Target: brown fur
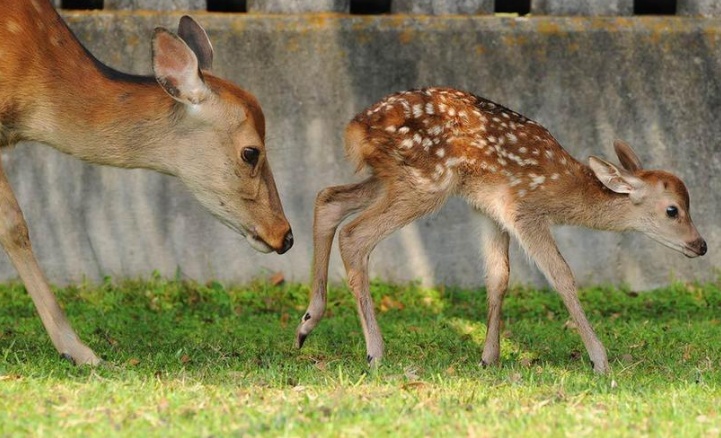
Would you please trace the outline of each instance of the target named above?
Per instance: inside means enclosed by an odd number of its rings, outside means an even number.
[[[181,18],[180,33],[190,40],[195,52],[178,36],[164,29],[157,29],[152,39],[154,76],[144,77],[121,73],[99,62],[79,43],[47,0],[8,0],[0,4],[0,148],[25,139],[46,143],[65,153],[90,162],[120,167],[142,167],[177,176],[203,205],[222,222],[246,236],[249,243],[258,250],[284,252],[292,246],[292,235],[280,201],[265,150],[265,120],[258,100],[247,91],[211,74],[212,48],[203,29],[189,17]],[[33,254],[25,220],[0,165],[0,240],[33,299],[53,343],[60,353],[77,363],[95,364],[100,360],[75,334],[51,292]],[[251,163],[242,157],[248,147],[258,161]]]

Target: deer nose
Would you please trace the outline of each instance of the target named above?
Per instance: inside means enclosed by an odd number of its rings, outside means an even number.
[[[289,230],[284,237],[282,247],[276,251],[278,254],[282,254],[286,252],[292,247],[294,242],[294,238],[292,232],[292,230]]]
[[[699,255],[702,256],[706,254],[707,250],[707,245],[706,241],[702,239],[699,246]]]

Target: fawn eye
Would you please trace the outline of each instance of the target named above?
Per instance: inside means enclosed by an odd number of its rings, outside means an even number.
[[[674,218],[674,219],[678,217],[678,208],[674,206],[670,206],[666,208],[666,213],[669,218]]]
[[[241,156],[244,161],[254,167],[258,162],[259,157],[260,153],[259,149],[252,147],[246,147],[241,151]]]

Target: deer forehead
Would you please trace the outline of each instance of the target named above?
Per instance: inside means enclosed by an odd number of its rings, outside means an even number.
[[[643,170],[638,173],[639,177],[648,183],[657,190],[660,196],[669,196],[676,200],[681,208],[688,210],[690,206],[690,197],[687,188],[680,178],[666,171],[654,170]]]
[[[256,97],[249,92],[225,80],[206,73],[204,78],[215,94],[219,97],[216,101],[221,103],[220,111],[216,115],[219,119],[219,123],[240,124],[238,129],[246,129],[249,124],[257,133],[263,142],[265,138],[265,118],[261,107]]]

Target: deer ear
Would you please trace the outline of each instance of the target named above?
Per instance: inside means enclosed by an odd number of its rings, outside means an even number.
[[[178,36],[187,44],[197,57],[199,66],[201,70],[211,71],[213,60],[213,48],[205,30],[191,17],[186,15],[181,18],[178,29]]]
[[[622,194],[629,194],[633,203],[638,203],[642,201],[645,194],[645,182],[625,170],[620,169],[611,163],[595,156],[589,157],[589,164],[597,179],[606,187],[614,192]]]
[[[210,94],[210,90],[205,83],[198,67],[198,60],[195,54],[181,38],[163,28],[156,28],[152,42],[152,49],[153,67],[156,79],[168,94],[178,101],[187,104],[198,104],[207,98]]]
[[[614,148],[617,155],[623,167],[630,172],[634,173],[635,172],[642,169],[642,166],[640,160],[636,154],[630,146],[626,143],[620,140],[614,140]]]

